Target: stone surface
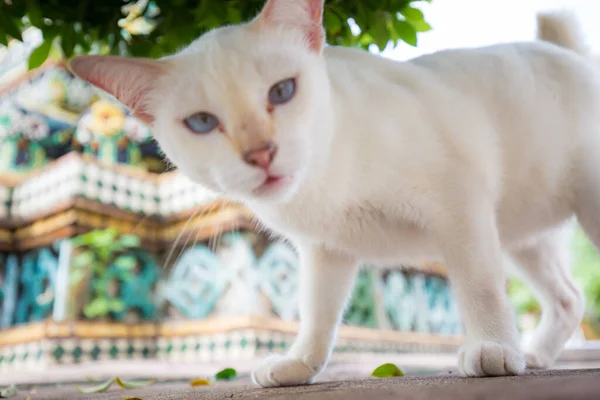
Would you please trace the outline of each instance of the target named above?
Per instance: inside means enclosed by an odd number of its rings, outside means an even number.
[[[136,397],[144,400],[195,399],[212,400],[225,399],[338,400],[369,399],[373,400],[388,399],[417,400],[424,399],[447,400],[451,399],[470,400],[504,399],[511,400],[596,400],[600,398],[600,368],[587,370],[559,370],[539,372],[530,372],[518,377],[480,378],[463,378],[450,374],[426,377],[418,376],[388,379],[374,379],[347,381],[330,381],[309,386],[272,389],[262,389],[249,384],[245,378],[233,383],[219,383],[211,387],[191,388],[186,382],[157,384],[152,386],[133,390],[123,390],[115,385],[105,393],[90,395],[81,395],[70,385],[59,387],[41,387],[33,390],[21,390],[18,397],[22,399],[28,396],[37,400],[58,400],[83,398],[93,400],[121,400],[125,398]]]

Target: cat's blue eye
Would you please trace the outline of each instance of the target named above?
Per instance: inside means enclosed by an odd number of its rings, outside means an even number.
[[[219,126],[219,120],[215,116],[209,113],[204,112],[200,112],[191,115],[184,119],[184,122],[188,129],[195,133],[200,134],[205,134],[209,133],[213,130]]]
[[[293,77],[279,82],[272,86],[269,91],[268,98],[269,103],[274,106],[279,105],[286,103],[292,99],[295,93],[296,87],[296,81]]]

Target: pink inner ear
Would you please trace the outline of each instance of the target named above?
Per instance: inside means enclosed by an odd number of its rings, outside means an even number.
[[[324,2],[323,0],[311,0],[308,2],[308,6],[310,13],[311,18],[317,25],[322,25],[322,21]]]
[[[148,109],[148,99],[154,83],[158,77],[166,72],[166,66],[163,62],[154,60],[108,56],[80,56],[75,58],[68,64],[75,75],[110,94],[131,110],[134,115],[146,123],[152,123],[154,114]]]
[[[294,26],[304,31],[311,49],[320,52],[324,43],[324,35],[322,25],[322,20],[324,0],[269,0],[264,7],[258,19],[266,25],[281,25]]]
[[[259,17],[260,18],[267,21],[277,22],[279,20],[297,21],[303,23],[305,23],[309,21],[316,25],[322,25],[322,16],[324,4],[324,0],[268,0],[263,9]]]

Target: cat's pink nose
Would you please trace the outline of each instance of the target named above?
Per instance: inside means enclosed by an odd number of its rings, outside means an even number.
[[[243,153],[243,158],[246,163],[252,166],[256,166],[261,168],[265,170],[268,170],[274,158],[277,151],[277,145],[272,142],[268,142],[266,145],[260,148],[247,151]]]

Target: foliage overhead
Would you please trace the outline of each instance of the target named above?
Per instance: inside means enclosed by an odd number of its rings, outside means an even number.
[[[140,56],[156,58],[173,53],[207,31],[221,25],[238,23],[252,19],[264,5],[265,0],[104,0],[100,1],[80,0],[9,0],[0,2],[0,44],[6,45],[11,38],[21,40],[21,31],[32,26],[39,28],[43,34],[44,42],[32,52],[29,65],[32,69],[42,64],[48,55],[53,43],[58,43],[67,59],[76,54],[93,53]],[[428,2],[432,0],[325,0],[324,22],[329,44],[367,48],[373,44],[382,51],[390,41],[395,45],[401,41],[417,46],[417,34],[431,29],[420,10],[414,7],[415,3]]]

